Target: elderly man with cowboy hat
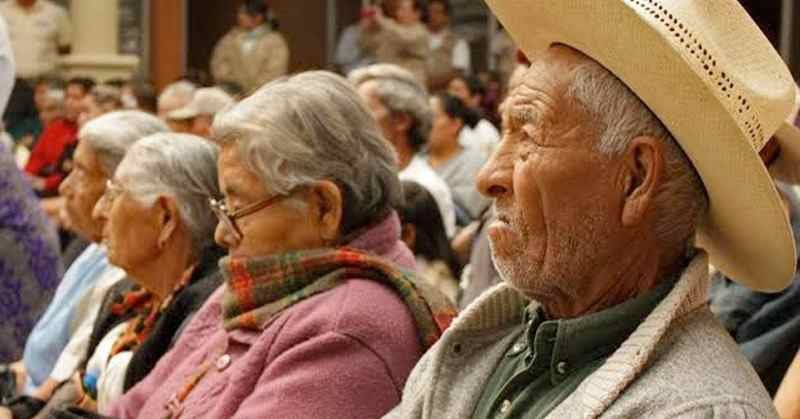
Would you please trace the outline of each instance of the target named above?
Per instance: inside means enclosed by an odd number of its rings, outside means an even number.
[[[787,170],[787,158],[797,156],[798,132],[782,120],[790,114],[796,92],[790,74],[768,42],[736,0],[486,0],[496,15],[528,56],[537,58],[503,105],[504,135],[496,151],[477,178],[479,189],[495,200],[497,219],[489,228],[493,259],[504,281],[471,304],[416,366],[405,387],[403,401],[388,417],[456,418],[533,417],[564,418],[777,417],[770,400],[750,365],[707,307],[709,263],[752,289],[774,292],[785,287],[795,271],[795,248],[788,220],[766,166]]]

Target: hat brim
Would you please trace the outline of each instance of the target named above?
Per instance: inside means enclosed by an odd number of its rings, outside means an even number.
[[[181,108],[167,114],[167,119],[172,120],[185,120],[194,118],[199,114],[195,109],[187,108]]]
[[[661,120],[676,139],[695,167],[707,190],[710,205],[708,213],[698,229],[698,245],[708,251],[712,264],[732,279],[755,290],[773,292],[781,290],[789,284],[795,273],[795,245],[787,215],[769,173],[743,131],[700,76],[687,61],[686,52],[680,51],[657,30],[622,1],[555,1],[486,0],[489,6],[521,49],[535,61],[536,56],[554,44],[563,44],[579,50],[608,69],[627,85]],[[619,33],[621,27],[629,29],[631,33]]]
[[[778,130],[775,134],[775,138],[777,139],[780,146],[780,154],[776,161],[769,167],[770,174],[776,179],[786,183],[797,185],[800,184],[800,129],[791,124],[786,121]]]

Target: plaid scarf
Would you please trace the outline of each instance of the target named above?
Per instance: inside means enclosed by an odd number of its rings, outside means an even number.
[[[385,260],[351,248],[336,248],[284,253],[263,258],[245,259],[225,258],[219,263],[227,283],[222,302],[223,323],[226,330],[239,329],[263,330],[284,310],[304,299],[331,289],[350,278],[363,278],[377,281],[394,289],[408,306],[416,323],[421,343],[426,349],[434,344],[448,326],[457,313],[447,298],[425,281]]]
[[[136,313],[134,318],[129,321],[125,331],[121,334],[113,345],[110,358],[122,352],[135,350],[145,341],[163,312],[168,308],[175,296],[191,282],[194,267],[190,267],[183,274],[181,279],[171,293],[162,302],[158,303],[154,295],[150,292],[138,285],[129,292],[119,297],[119,300],[112,305],[112,314],[121,317],[132,312]]]

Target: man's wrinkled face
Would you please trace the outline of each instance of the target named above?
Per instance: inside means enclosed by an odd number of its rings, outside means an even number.
[[[523,82],[512,91],[503,106],[503,133],[500,145],[478,176],[478,186],[482,193],[495,199],[497,218],[488,231],[495,263],[503,278],[528,297],[543,301],[555,299],[575,299],[590,286],[587,281],[595,267],[614,254],[610,244],[620,228],[619,213],[623,198],[618,191],[619,158],[605,156],[595,150],[597,130],[581,107],[565,96],[572,77],[570,72],[586,58],[564,47],[553,47],[527,73]]]

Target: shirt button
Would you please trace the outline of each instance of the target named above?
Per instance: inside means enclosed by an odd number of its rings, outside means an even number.
[[[218,358],[216,362],[216,366],[219,371],[223,370],[229,366],[231,362],[231,356],[228,354],[224,354]]]
[[[511,409],[512,404],[510,400],[507,399],[503,401],[501,406],[500,413],[505,415],[509,413]]]
[[[512,348],[512,352],[515,354],[521,352],[525,347],[524,343],[518,342],[514,344]]]
[[[568,366],[568,364],[566,362],[562,361],[560,362],[558,362],[556,366],[556,371],[559,372],[557,373],[562,375],[566,374]]]

